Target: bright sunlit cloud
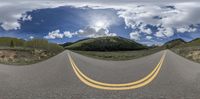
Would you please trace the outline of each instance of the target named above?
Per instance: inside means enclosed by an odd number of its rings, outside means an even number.
[[[105,24],[106,23],[102,21],[98,21],[95,23],[95,27],[103,28]]]
[[[93,15],[90,20],[88,20],[90,24],[89,23],[89,27],[93,28],[97,31],[101,29],[106,29],[113,23],[110,21],[109,20],[106,16],[97,15]]]
[[[100,20],[96,22],[95,22],[93,26],[90,27],[92,27],[97,31],[101,29],[105,29],[110,25],[104,20]]]

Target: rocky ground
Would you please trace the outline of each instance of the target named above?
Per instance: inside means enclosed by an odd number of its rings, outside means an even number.
[[[35,49],[29,50],[21,50],[7,49],[9,50],[4,49],[2,50],[0,50],[0,63],[7,64],[23,65],[35,63],[41,61],[50,57],[54,55],[55,54],[49,53],[47,51]]]
[[[199,50],[197,51],[190,51],[186,57],[187,58],[189,58],[195,61],[200,62],[200,51]]]
[[[200,47],[188,47],[186,48],[182,48],[172,49],[172,51],[190,60],[200,63]]]

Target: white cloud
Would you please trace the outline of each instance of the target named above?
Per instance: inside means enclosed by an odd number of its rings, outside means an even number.
[[[75,35],[77,35],[77,32],[74,33],[69,31],[65,31],[62,33],[58,28],[57,30],[49,32],[48,35],[44,36],[45,39],[55,39],[60,38],[61,39],[65,37],[70,38],[71,38]]]
[[[54,30],[56,31],[49,32],[48,35],[43,38],[50,39],[63,38],[64,36],[64,34],[60,33],[60,30]]]
[[[65,31],[64,34],[65,37],[72,38],[72,36],[75,34],[68,31]]]
[[[135,29],[140,33],[152,34],[152,28],[151,28],[146,25],[150,25],[158,28],[158,31],[153,35],[155,36],[163,38],[172,36],[176,33],[190,32],[194,32],[198,29],[196,28],[200,22],[200,13],[196,13],[200,10],[200,7],[198,1],[197,3],[177,3],[171,4],[172,6],[170,7],[164,4],[155,5],[149,4],[150,5],[135,6],[128,8],[124,10],[120,10],[118,13],[120,17],[124,18],[125,22],[127,26],[133,29]],[[190,27],[192,25],[195,27]]]
[[[174,32],[172,28],[164,27],[160,27],[162,28],[158,28],[158,32],[156,32],[155,36],[158,37],[164,38],[165,37],[170,37],[174,35]]]
[[[33,18],[29,15],[23,14],[21,18],[23,22],[24,21],[31,21],[32,19]]]
[[[98,30],[93,29],[95,28],[88,27],[87,28],[81,29],[75,32],[65,31],[62,33],[61,34],[60,30],[57,30],[49,32],[48,35],[44,36],[45,39],[54,39],[68,37],[66,38],[71,38],[76,35],[78,36],[85,37],[89,37],[93,38],[107,36],[116,36],[118,35],[114,33],[110,33],[108,29],[104,29],[102,28]]]
[[[34,36],[30,36],[29,39],[34,39]]]
[[[131,39],[136,40],[140,40],[140,34],[137,32],[132,32],[129,34]]]
[[[152,34],[152,30],[151,29],[146,27],[147,26],[141,25],[142,26],[138,27],[140,29],[140,33],[141,32],[148,34]]]
[[[196,28],[186,27],[183,27],[175,29],[178,30],[176,31],[182,33],[189,32],[194,32],[198,30]]]
[[[20,28],[20,24],[17,22],[2,22],[4,23],[0,26],[4,27],[2,28],[6,30],[12,30],[10,29],[16,30]]]
[[[87,28],[79,30],[80,31],[76,32],[77,35],[85,37],[92,37],[93,38],[107,36],[116,36],[118,35],[114,33],[110,33],[108,29],[100,28],[102,29],[96,30],[95,28],[87,27]]]
[[[0,3],[0,15],[1,13],[0,19],[1,27],[6,30],[13,30],[20,29],[20,25],[21,26],[19,22],[20,18],[23,21],[31,20],[33,18],[29,15],[26,15],[27,10],[28,11],[37,10],[35,9],[49,8],[53,8],[64,5],[64,4],[60,2],[61,3],[51,2],[44,2],[28,1],[20,0],[16,2],[17,1],[8,1],[10,0],[3,1],[1,0]]]
[[[151,38],[152,40],[152,36],[146,36],[146,39],[150,40]]]

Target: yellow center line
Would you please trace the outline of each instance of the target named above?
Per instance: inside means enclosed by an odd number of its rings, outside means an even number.
[[[150,74],[143,78],[137,81],[131,82],[131,83],[117,84],[112,84],[104,83],[97,81],[94,80],[88,77],[81,72],[79,68],[78,70],[78,68],[75,64],[71,57],[70,55],[70,59],[72,63],[72,64],[75,68],[80,74],[82,76],[89,81],[95,83],[99,85],[108,86],[130,86],[131,85],[140,83],[146,80],[154,74],[155,72],[159,67],[162,61],[161,60],[156,67],[155,69],[154,67],[154,69]],[[164,54],[161,59],[162,60],[164,58]]]
[[[97,81],[94,80],[88,77],[80,71],[80,70],[76,65],[70,55],[69,53],[68,56],[73,69],[78,78],[84,83],[89,86],[100,89],[111,90],[126,90],[138,88],[146,85],[149,83],[156,77],[160,70],[164,60],[166,53],[167,52],[165,52],[160,60],[158,64],[153,70],[150,74],[143,78],[137,81],[131,82],[132,83],[117,84],[113,84],[105,83]]]

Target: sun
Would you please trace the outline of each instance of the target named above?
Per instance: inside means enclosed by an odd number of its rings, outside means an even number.
[[[108,27],[108,25],[106,21],[100,20],[98,21],[97,21],[93,23],[95,25],[91,26],[97,31],[101,29],[106,29],[104,28]]]
[[[96,27],[100,28],[104,27],[105,23],[102,21],[97,21],[95,24]]]
[[[107,29],[108,29],[108,28],[111,24],[111,22],[107,17],[103,16],[98,16],[96,15],[92,17],[89,21],[89,22],[88,26],[93,29],[97,31],[101,30],[105,29],[103,30]]]

